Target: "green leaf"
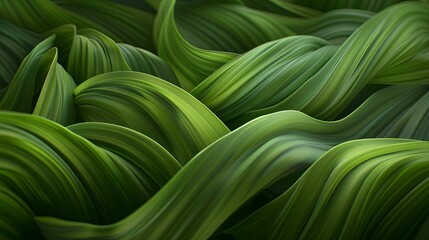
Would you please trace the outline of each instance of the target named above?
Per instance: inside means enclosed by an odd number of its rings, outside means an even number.
[[[257,10],[229,1],[218,2],[204,1],[194,3],[178,2],[174,0],[165,0],[160,6],[154,29],[154,38],[159,54],[173,69],[177,75],[182,88],[189,91],[220,67],[234,58],[235,54],[244,52],[266,42],[297,34],[309,34],[323,37],[336,43],[342,43],[351,33],[371,16],[370,12],[354,10],[340,10],[316,18],[306,19],[287,17]]]
[[[290,177],[315,162],[325,161],[325,152],[340,143],[358,138],[373,137],[406,137],[399,131],[386,131],[385,126],[391,122],[396,123],[386,128],[390,130],[402,130],[404,122],[413,120],[413,114],[409,112],[410,106],[421,106],[412,109],[419,112],[424,105],[427,109],[428,93],[417,88],[406,89],[395,87],[397,92],[389,91],[392,95],[379,94],[379,98],[372,98],[347,118],[334,122],[326,122],[314,119],[296,111],[285,111],[264,116],[254,120],[220,139],[203,150],[179,171],[159,192],[132,214],[117,223],[104,226],[75,222],[45,217],[37,217],[36,220],[47,238],[54,239],[90,239],[97,238],[110,239],[114,238],[131,239],[145,238],[150,239],[207,239],[237,210],[253,197],[279,179]],[[365,149],[368,154],[372,142],[376,146],[404,142],[404,140],[367,140],[363,148],[358,142],[354,151],[354,142],[350,142],[341,149],[353,151],[356,156]],[[311,187],[297,188],[301,191],[311,191]],[[420,144],[427,150],[427,142]],[[352,162],[354,155],[350,153],[349,158]],[[239,233],[245,238],[249,235]],[[276,207],[273,211],[280,214]],[[310,175],[317,179],[317,174]],[[388,149],[398,149],[393,146]],[[260,228],[253,228],[256,232]]]
[[[33,108],[33,99],[42,86],[44,78],[56,54],[56,50],[52,48],[54,39],[54,37],[52,36],[39,43],[29,54],[23,61],[21,65],[15,74],[0,103],[0,109],[5,110],[11,110],[30,113]]]
[[[0,178],[1,186],[5,186],[19,196],[36,215],[49,215],[72,220],[103,224],[114,222],[128,215],[139,206],[148,198],[147,191],[141,181],[141,177],[136,176],[135,166],[116,154],[98,147],[87,140],[73,133],[60,125],[46,119],[32,115],[8,112],[0,112],[0,157]],[[8,208],[8,205],[0,204],[0,208]]]
[[[161,3],[159,8],[154,27],[154,42],[160,57],[166,61],[176,74],[182,88],[188,91],[192,90],[197,85],[205,78],[221,66],[235,57],[237,54],[203,49],[195,46],[188,42],[180,32],[175,20],[175,0],[166,0]]]
[[[183,165],[202,149],[222,136],[229,132],[222,122],[209,110],[202,104],[188,93],[174,85],[150,75],[136,72],[113,72],[96,76],[84,82],[75,89],[75,101],[79,114],[87,121],[92,121],[113,123],[136,130],[148,136],[156,141],[169,151]]]
[[[276,111],[290,109],[298,110],[320,119],[330,120],[335,118],[356,96],[367,84],[416,84],[427,85],[429,77],[429,68],[425,67],[429,64],[428,50],[429,46],[429,21],[428,8],[419,3],[404,3],[385,10],[375,16],[365,23],[357,30],[338,48],[314,37],[304,36],[290,37],[262,45],[238,57],[219,68],[191,92],[224,121],[230,121],[236,126],[256,117]]]
[[[41,116],[61,124],[64,125],[68,125],[75,122],[75,107],[74,103],[73,92],[76,86],[75,82],[62,66],[57,63],[57,52],[55,51],[54,55],[38,99],[34,108],[33,114]]]
[[[33,220],[34,214],[25,202],[21,199],[11,190],[5,187],[0,186],[0,203],[4,206],[8,207],[0,207],[0,236],[5,239],[43,239],[42,234]]]
[[[0,17],[35,32],[41,33],[47,31],[65,24],[73,24],[79,28],[94,28],[107,35],[117,41],[129,43],[146,49],[150,51],[154,50],[152,42],[152,27],[154,20],[154,14],[108,1],[94,0],[89,1],[83,0],[72,1],[66,0],[44,0],[26,1],[20,0],[16,1],[0,0],[1,9],[0,10]]]
[[[157,56],[145,50],[138,48],[132,46],[127,44],[118,44],[122,54],[130,67],[132,71],[137,71],[150,74],[158,77],[162,79],[166,80],[175,85],[179,85],[179,84],[174,72],[172,70],[166,63],[166,62]]]
[[[14,75],[25,56],[35,47],[37,43],[42,40],[42,36],[20,28],[4,20],[0,20],[0,90],[7,88],[11,81]],[[0,99],[3,97],[0,93]]]
[[[148,193],[145,199],[149,199],[154,194],[178,172],[181,168],[179,162],[172,156],[160,145],[148,137],[140,133],[130,129],[116,125],[106,123],[90,122],[86,122],[69,126],[68,129],[90,141],[99,147],[116,154],[125,160],[135,168],[135,175],[139,178],[141,183],[145,188]]]
[[[428,142],[416,142],[397,139],[373,139],[347,142],[332,149],[315,162],[291,188],[280,197],[262,208],[228,232],[238,239],[294,239],[298,238],[307,239],[390,239],[394,238],[403,239],[414,236],[418,231],[427,227],[426,218],[428,211],[429,184],[427,180],[429,175]]]
[[[145,11],[123,5],[123,1],[119,3],[115,3],[111,1],[97,0],[93,0],[89,1],[85,0],[53,0],[56,4],[65,10],[76,13],[81,18],[90,20],[97,25],[90,25],[80,26],[80,28],[85,27],[94,28],[112,38],[114,41],[127,43],[136,46],[141,47],[150,51],[155,51],[152,39],[152,33],[155,16],[156,15],[146,10]]]
[[[72,45],[76,35],[77,30],[75,25],[71,24],[66,24],[50,30],[43,33],[46,35],[50,35],[48,36],[55,35],[55,39],[54,44],[56,48],[57,46],[58,52],[58,62],[63,66],[67,66],[67,64]]]
[[[296,4],[284,1],[278,0],[263,1],[255,0],[241,0],[247,6],[265,11],[267,11],[284,15],[288,15],[308,18],[311,17],[316,17],[322,15],[320,11],[303,6]]]
[[[347,8],[356,9],[362,9],[377,12],[394,4],[400,2],[404,0],[386,0],[364,1],[356,1],[358,0],[344,1],[337,0],[335,1],[329,0],[314,1],[306,0],[302,1],[292,0],[271,0],[281,6],[297,6],[295,5],[316,9],[322,11],[327,11],[335,9]]]
[[[92,77],[103,73],[115,71],[131,71],[123,56],[119,48],[115,42],[105,35],[92,29],[83,29],[78,31],[74,38],[69,57],[67,69],[78,83],[80,83]]]

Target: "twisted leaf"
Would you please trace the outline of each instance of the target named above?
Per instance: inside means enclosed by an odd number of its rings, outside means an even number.
[[[314,37],[302,36],[287,38],[265,44],[256,48],[226,64],[217,70],[191,92],[198,98],[230,126],[239,125],[258,116],[285,109],[295,109],[321,119],[333,119],[355,98],[358,93],[367,83],[382,84],[428,84],[429,74],[428,64],[429,34],[429,10],[425,5],[418,3],[404,3],[385,10],[364,24],[345,41],[342,47],[326,46],[330,44]]]
[[[277,180],[287,177],[308,167],[328,150],[341,142],[363,137],[383,136],[388,137],[412,136],[409,131],[401,132],[404,127],[404,116],[408,116],[407,120],[413,121],[412,113],[407,110],[412,106],[427,106],[428,94],[417,89],[405,91],[396,87],[402,97],[394,99],[379,93],[378,98],[372,98],[352,115],[338,122],[325,122],[314,119],[295,111],[285,111],[258,118],[220,139],[203,150],[186,165],[149,201],[128,217],[114,224],[103,226],[43,217],[38,217],[37,222],[47,238],[54,239],[131,238],[162,239],[169,238],[192,239],[205,239],[215,232],[217,228],[241,206],[251,198]],[[396,143],[392,140],[377,140],[383,146]],[[398,123],[385,129],[382,127],[388,122]],[[353,149],[353,144],[348,144],[343,149]],[[416,96],[417,91],[419,96],[410,101],[410,96]],[[373,108],[376,102],[380,103],[379,108]],[[354,156],[349,154],[351,162]],[[373,113],[369,117],[366,113]],[[425,139],[429,138],[426,134]]]

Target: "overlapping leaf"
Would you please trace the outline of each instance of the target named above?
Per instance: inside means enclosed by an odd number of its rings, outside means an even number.
[[[17,218],[9,219],[9,223],[3,226],[0,231],[10,237],[16,230],[21,238],[37,238],[38,231],[29,232],[26,227],[16,228],[23,224],[36,230],[32,216],[47,215],[73,220],[104,224],[121,219],[148,199],[180,169],[180,165],[167,151],[150,139],[136,132],[126,128],[98,123],[84,123],[69,127],[74,131],[78,133],[85,129],[91,129],[82,134],[99,146],[94,145],[87,140],[48,120],[39,117],[7,112],[0,112],[0,119],[1,150],[0,176],[2,189],[0,215],[7,214],[12,206],[16,206],[14,210],[16,214],[23,213]],[[5,205],[10,198],[18,199],[14,205]]]
[[[429,1],[399,3],[395,0],[358,1],[230,0],[215,1],[137,0],[72,0],[0,1],[0,239],[412,239],[427,239],[429,235],[429,150]]]
[[[424,105],[427,109],[428,93],[417,88],[409,89],[396,88],[396,94],[386,96],[383,92],[373,97],[354,113],[348,117],[338,122],[325,122],[313,119],[299,112],[287,111],[265,116],[251,122],[222,138],[202,151],[168,182],[157,194],[130,216],[114,224],[106,226],[93,225],[50,218],[38,218],[38,222],[44,232],[49,238],[62,239],[120,238],[174,239],[178,238],[195,239],[207,239],[235,211],[262,190],[277,180],[290,177],[308,167],[328,150],[339,143],[357,138],[374,137],[414,137],[428,139],[429,135],[422,136],[420,130],[406,123],[414,122],[414,115],[411,111],[419,111]],[[393,140],[378,140],[384,146]],[[348,161],[355,161],[352,154]],[[380,108],[373,108],[378,102]],[[391,126],[384,128],[387,124],[391,122]],[[422,121],[428,121],[428,115]],[[330,159],[324,156],[320,159]],[[369,111],[372,115],[366,116]],[[212,158],[216,154],[216,159]]]
[[[27,30],[21,29],[6,21],[0,21],[0,56],[2,56],[0,59],[0,100],[11,81],[21,62],[24,58],[36,45],[42,38],[41,36],[33,33]]]
[[[118,124],[138,131],[152,138],[163,146],[183,164],[188,161],[203,148],[229,132],[222,122],[202,104],[185,91],[173,85],[153,76],[135,72],[114,72],[99,75],[88,80],[77,87],[75,91],[76,96],[75,100],[78,112],[87,121],[98,121]]]
[[[308,169],[302,177],[286,192],[279,198],[264,207],[230,231],[238,239],[312,239],[316,238],[327,239],[402,239],[411,238],[424,239],[428,225],[427,220],[429,206],[426,200],[429,195],[428,169],[428,142],[412,142],[394,139],[379,140],[353,141],[338,146],[327,153]],[[258,228],[253,227],[258,224]]]
[[[160,56],[167,61],[176,73],[183,88],[190,91],[218,68],[228,62],[235,57],[235,53],[241,53],[268,41],[275,40],[280,38],[297,34],[311,34],[324,37],[335,42],[340,42],[347,38],[351,33],[371,16],[369,12],[349,10],[329,13],[322,17],[306,20],[282,16],[255,10],[238,4],[233,1],[211,2],[203,1],[192,4],[176,2],[175,0],[168,0],[161,3],[154,30],[156,43]]]
[[[8,20],[20,26],[36,32],[42,33],[65,24],[74,24],[80,28],[90,27],[100,31],[108,35],[117,41],[121,41],[145,48],[149,50],[153,50],[152,38],[151,34],[154,18],[153,14],[109,1],[94,0],[90,1],[80,0],[57,0],[53,1],[47,0],[37,0],[33,1],[21,0],[14,1],[4,0],[0,0],[0,17]]]
[[[428,9],[422,4],[409,3],[396,6],[384,11],[366,23],[354,33],[341,47],[331,46],[325,41],[312,37],[303,36],[286,38],[262,45],[224,65],[206,79],[191,92],[195,96],[211,109],[224,121],[231,121],[233,125],[239,125],[253,118],[275,111],[287,109],[295,109],[322,119],[334,119],[356,96],[367,83],[386,84],[408,83],[419,84],[428,84],[429,72],[427,66],[429,62],[428,52],[429,42],[429,20]]]

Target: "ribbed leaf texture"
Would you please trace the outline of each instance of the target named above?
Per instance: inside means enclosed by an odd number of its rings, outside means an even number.
[[[0,239],[75,239],[220,240],[357,239],[429,239],[429,1],[375,0],[371,1],[215,0],[0,0]]]

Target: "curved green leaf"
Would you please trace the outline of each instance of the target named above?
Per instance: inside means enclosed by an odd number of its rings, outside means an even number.
[[[14,75],[25,56],[35,47],[37,43],[42,40],[42,36],[20,28],[4,20],[0,20],[0,99],[2,98],[3,94],[2,94],[10,83]]]
[[[69,56],[67,69],[78,83],[80,83],[92,77],[103,73],[115,71],[131,71],[120,50],[120,49],[115,42],[105,35],[92,29],[83,29],[78,31],[74,38]]]
[[[21,199],[11,190],[5,187],[0,186],[0,203],[4,206],[8,207],[0,207],[0,236],[5,239],[43,239],[42,235],[40,231],[36,225],[33,220],[34,214],[25,202]]]
[[[255,0],[241,0],[244,4],[250,7],[262,10],[276,13],[280,14],[296,16],[303,17],[316,17],[322,15],[322,12],[317,10],[300,5],[280,0],[267,0],[263,1]]]
[[[10,110],[31,113],[34,104],[33,99],[42,86],[44,78],[56,54],[56,50],[52,48],[54,39],[53,35],[52,37],[46,39],[37,45],[28,55],[23,61],[21,65],[15,74],[0,103],[0,109],[5,110]]]
[[[76,84],[69,74],[64,70],[62,66],[57,63],[57,51],[55,54],[46,76],[46,79],[40,92],[40,94],[33,111],[33,114],[41,116],[54,121],[63,125],[68,125],[75,122],[75,108],[73,94]]]
[[[15,1],[1,0],[0,17],[33,31],[40,33],[47,31],[65,24],[74,24],[79,28],[94,28],[110,36],[116,41],[129,43],[153,51],[152,36],[152,27],[154,20],[154,14],[135,9],[112,2],[108,1],[94,0],[89,1],[81,0],[74,1],[62,0],[36,0],[32,1],[20,0]]]
[[[180,162],[184,164],[205,147],[225,134],[229,131],[219,119],[203,105],[188,93],[174,85],[150,75],[136,72],[113,72],[96,76],[84,82],[75,89],[76,96],[75,101],[79,114],[87,121],[93,121],[113,123],[136,130],[152,138],[164,147]]]
[[[401,133],[404,121],[413,121],[412,113],[408,115],[410,106],[427,106],[428,96],[427,91],[422,91],[417,88],[405,90],[396,87],[397,94],[385,97],[384,93],[370,100],[349,117],[337,122],[325,122],[311,118],[302,113],[294,111],[279,112],[256,119],[220,139],[203,150],[186,165],[151,199],[128,217],[116,223],[105,226],[74,222],[51,218],[41,217],[35,218],[47,238],[54,239],[85,239],[104,238],[137,239],[141,238],[152,239],[207,239],[233,213],[251,198],[277,180],[287,177],[309,166],[328,150],[339,143],[357,138],[378,136],[393,137],[410,136],[408,131]],[[381,145],[394,144],[395,140],[377,140]],[[384,126],[390,122],[396,122],[392,127],[387,132]],[[350,144],[345,149],[354,147]],[[421,109],[411,107],[416,111]],[[428,143],[423,143],[426,149]],[[377,108],[374,103],[379,103]],[[429,138],[426,134],[425,139]]]
[[[298,238],[307,239],[403,239],[415,236],[420,230],[429,227],[425,222],[429,212],[429,206],[427,200],[429,196],[429,160],[428,142],[416,142],[394,139],[375,139],[347,142],[332,149],[315,162],[293,186],[280,197],[262,208],[228,232],[238,239],[294,239]]]
[[[319,39],[307,36],[290,37],[262,45],[234,59],[217,70],[191,92],[224,121],[230,121],[229,125],[239,125],[253,118],[276,111],[288,109],[300,110],[314,117],[322,119],[334,119],[355,97],[360,90],[368,83],[379,84],[428,84],[429,68],[425,67],[429,64],[428,50],[429,46],[429,22],[428,7],[419,3],[404,3],[388,9],[377,15],[363,25],[339,47],[326,47],[327,43]]]
[[[355,1],[235,0],[124,0],[0,0],[0,110],[0,127],[0,239],[385,239],[427,239],[429,226],[429,127],[429,0],[400,2],[396,0]]]
[[[152,41],[152,32],[155,16],[153,13],[130,7],[123,5],[123,1],[119,4],[112,2],[107,2],[103,0],[93,0],[89,1],[85,0],[53,0],[57,5],[65,10],[76,13],[80,17],[89,20],[102,27],[98,28],[92,25],[81,26],[84,27],[94,28],[106,34],[117,42],[123,42],[144,48],[150,51],[154,51],[154,47]]]
[[[237,54],[202,49],[193,45],[186,40],[180,32],[176,24],[174,15],[175,5],[175,0],[164,0],[159,8],[154,27],[154,42],[160,57],[166,61],[175,72],[182,88],[186,90],[190,90],[198,84],[203,79],[213,72],[218,68],[235,57]],[[182,60],[186,58],[186,62]]]
[[[52,48],[55,37],[51,37],[38,44],[24,60],[7,89],[4,96],[0,102],[0,109],[17,111],[36,114],[65,125],[74,123],[75,119],[75,109],[73,95],[75,84],[73,80],[67,72],[57,62],[57,48]]]
[[[118,155],[134,166],[136,170],[135,177],[141,178],[140,182],[144,185],[148,192],[148,199],[175,175],[181,168],[179,162],[157,143],[151,139],[140,133],[130,129],[116,125],[106,123],[90,122],[86,122],[69,126],[68,129],[90,141],[99,147],[112,152]]]
[[[71,132],[62,126],[41,117],[2,111],[0,115],[0,160],[0,186],[5,187],[14,193],[20,200],[16,204],[23,202],[37,215],[46,215],[60,217],[65,219],[102,224],[106,224],[120,219],[129,214],[154,194],[154,189],[147,188],[148,183],[141,182],[148,179],[137,175],[140,171],[136,171],[138,159],[132,161],[112,152],[98,147],[87,140]],[[145,140],[146,144],[138,140],[143,138],[138,134],[133,134],[140,138],[133,142],[138,146],[148,146],[143,149],[162,149],[151,141]],[[22,224],[35,225],[22,213],[21,218],[11,218],[10,226]],[[167,166],[157,162],[157,166],[163,166],[163,170],[177,171],[178,163],[171,158],[162,160],[172,165]],[[162,176],[152,176],[158,171],[154,167],[145,169],[157,184],[162,184]],[[5,205],[3,201],[10,201],[2,194],[0,200],[0,212],[4,212],[11,206]],[[147,157],[164,156],[169,155],[158,151],[156,155],[147,153]],[[129,146],[134,143],[130,142],[121,146]],[[132,139],[132,133],[125,138]],[[79,130],[79,126],[75,126],[71,128]],[[94,132],[98,131],[96,127],[100,125],[95,125]],[[163,173],[168,177],[168,172]]]
[[[54,44],[58,49],[58,61],[61,65],[66,67],[73,42],[75,38],[77,30],[75,25],[71,24],[67,24],[63,25],[45,32],[43,33],[46,35],[50,35],[48,36],[55,35],[55,39]]]
[[[338,0],[334,1],[330,0],[314,1],[306,0],[302,1],[292,0],[271,0],[281,6],[293,6],[297,5],[310,8],[316,9],[322,11],[327,11],[335,9],[347,8],[358,9],[362,9],[377,12],[394,4],[405,0],[386,0],[364,1],[353,0],[347,1],[342,1]]]
[[[149,52],[139,48],[137,48],[127,44],[118,44],[122,54],[132,71],[137,71],[147,73],[158,77],[162,79],[166,80],[175,85],[179,85],[179,84],[174,72],[172,70],[162,59],[155,55]]]
[[[310,34],[323,37],[336,43],[341,43],[359,26],[373,14],[364,11],[350,10],[337,11],[316,18],[305,20],[297,18],[292,18],[252,9],[242,5],[236,4],[232,1],[209,3],[205,1],[194,3],[183,3],[172,0],[166,0],[161,4],[155,26],[155,44],[157,45],[159,54],[175,71],[182,87],[187,90],[191,90],[217,69],[234,58],[235,53],[241,53],[269,41],[297,34]]]

